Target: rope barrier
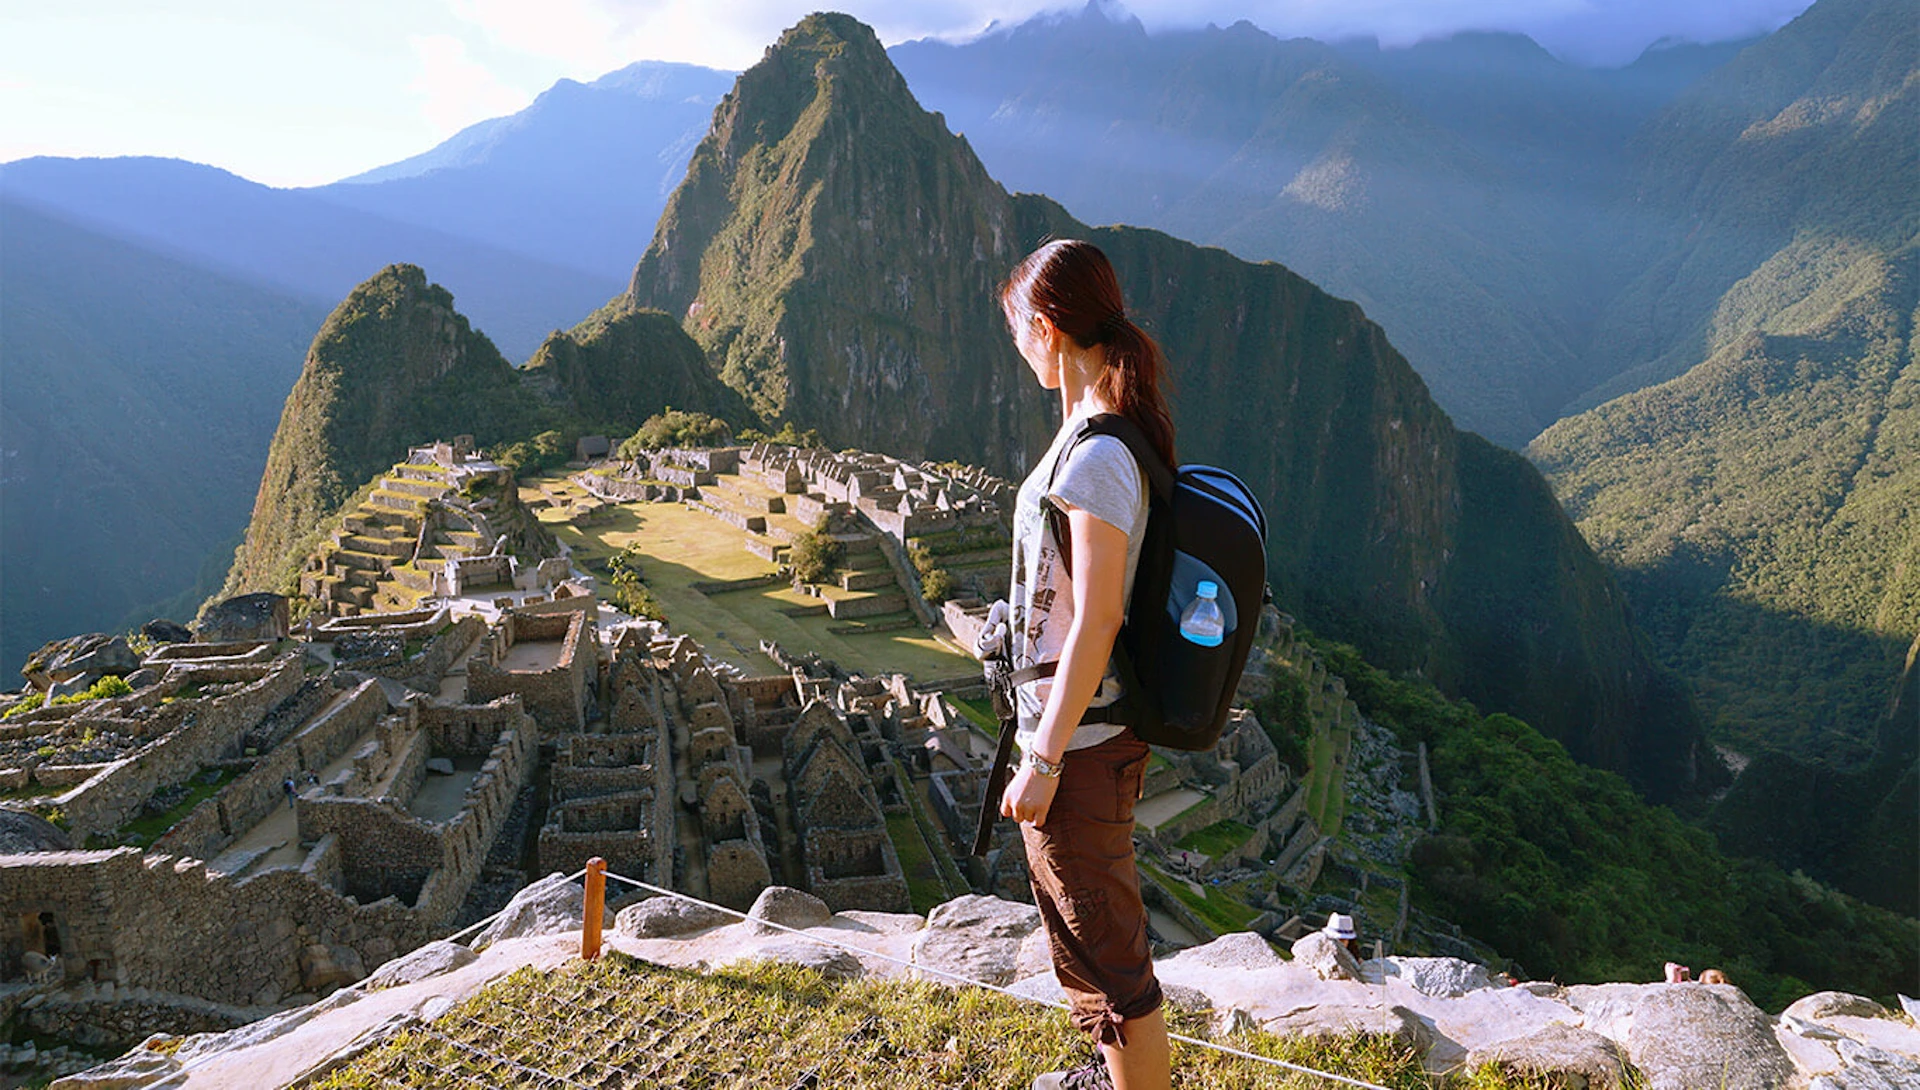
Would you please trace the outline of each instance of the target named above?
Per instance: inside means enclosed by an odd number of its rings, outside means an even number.
[[[895,964],[923,974],[944,978],[949,982],[985,989],[1019,1001],[1042,1005],[1065,1011],[1070,1009],[1067,1004],[1054,1000],[1020,994],[1004,987],[970,979],[959,974],[915,963],[818,934],[764,919],[753,919],[746,913],[680,892],[607,871],[605,877],[657,894],[681,899],[761,926],[786,932],[814,942]],[[1389,1090],[1380,1085],[1177,1033],[1169,1031],[1170,1040],[1366,1090]]]

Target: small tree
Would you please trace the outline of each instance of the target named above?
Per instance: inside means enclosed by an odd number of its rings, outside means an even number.
[[[947,568],[934,568],[921,575],[921,588],[923,596],[931,603],[937,605],[942,603],[953,596],[954,580]]]
[[[795,536],[790,547],[790,562],[795,576],[804,583],[819,583],[825,581],[840,559],[840,544],[825,531],[826,522],[824,517],[821,524],[814,529]]]
[[[619,448],[620,457],[631,460],[643,451],[665,448],[698,448],[724,445],[732,441],[732,428],[725,421],[706,413],[669,409],[648,418]]]

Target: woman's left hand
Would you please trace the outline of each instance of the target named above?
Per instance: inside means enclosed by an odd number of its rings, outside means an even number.
[[[1011,817],[1018,821],[1037,825],[1044,824],[1059,783],[1059,778],[1040,775],[1023,762],[1009,781],[1000,804],[1000,812],[1003,817]]]

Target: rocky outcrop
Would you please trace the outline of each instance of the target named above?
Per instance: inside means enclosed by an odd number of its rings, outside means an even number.
[[[566,876],[555,873],[529,885],[517,893],[497,917],[472,940],[473,949],[482,950],[493,943],[509,939],[539,936],[579,929],[585,906],[585,890]],[[610,912],[604,924],[613,923]]]
[[[124,637],[93,633],[49,642],[31,655],[21,670],[22,675],[37,689],[43,692],[63,683],[108,675],[125,676],[139,670],[141,663],[140,657],[132,651]]]
[[[1472,965],[1450,959],[1389,959],[1360,965],[1365,980],[1325,979],[1301,961],[1287,959],[1256,934],[1239,933],[1160,959],[1155,967],[1171,1003],[1212,1013],[1213,1025],[1303,1036],[1386,1035],[1418,1050],[1434,1072],[1492,1064],[1516,1076],[1568,1087],[1785,1087],[1836,1090],[1920,1085],[1920,1028],[1863,997],[1827,992],[1808,997],[1775,1020],[1755,1008],[1738,989],[1722,985],[1481,986]],[[832,976],[912,978],[928,950],[970,951],[945,963],[992,977],[1014,964],[1032,968],[1040,934],[1033,907],[970,895],[937,907],[927,916],[865,912],[829,913],[811,896],[776,886],[755,919],[716,926],[691,903],[664,896],[629,907],[606,939],[612,948],[655,964],[696,969],[763,959],[801,965]],[[502,916],[529,937],[496,937],[478,958],[451,943],[435,943],[376,970],[369,979],[310,1005],[225,1034],[189,1037],[165,1064],[141,1048],[97,1072],[127,1079],[119,1083],[71,1081],[56,1086],[144,1086],[185,1062],[217,1065],[220,1054],[233,1053],[236,1068],[304,1033],[321,1038],[330,1050],[404,1011],[430,1020],[485,982],[526,964],[551,968],[575,954],[579,927],[579,888],[556,874],[523,892]],[[1051,972],[1041,972],[1011,989],[1032,998],[1058,998]],[[771,929],[764,921],[784,923],[795,931]]]

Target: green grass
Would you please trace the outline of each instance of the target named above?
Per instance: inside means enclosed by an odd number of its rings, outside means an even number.
[[[1199,852],[1213,858],[1224,856],[1245,843],[1254,833],[1254,829],[1238,821],[1224,820],[1191,833],[1178,843],[1178,847]]]
[[[942,880],[932,854],[913,816],[907,813],[889,813],[886,817],[886,824],[907,881],[913,911],[925,915],[935,906],[949,899],[946,885]]]
[[[947,699],[950,705],[970,722],[988,734],[989,737],[998,738],[999,730],[999,721],[992,711],[990,703],[987,699],[962,698],[957,696],[949,695]]]
[[[1087,1047],[1062,1012],[977,989],[950,990],[933,983],[874,980],[836,981],[794,966],[763,964],[708,974],[658,967],[613,952],[595,963],[576,962],[550,973],[522,967],[423,1027],[410,1029],[317,1082],[320,1090],[357,1090],[390,1087],[533,1086],[541,1073],[589,1086],[743,1088],[807,1086],[896,1090],[947,1090],[954,1087],[1025,1087],[1038,1073],[1083,1063]],[[1403,1089],[1466,1085],[1488,1090],[1516,1084],[1497,1081],[1449,1082],[1426,1074],[1412,1048],[1378,1037],[1317,1041],[1250,1032],[1225,1041],[1248,1051]],[[1317,1087],[1323,1081],[1221,1053],[1175,1043],[1174,1086],[1189,1090]],[[1175,1031],[1206,1039],[1204,1014],[1174,1011]]]
[[[969,657],[944,645],[919,625],[886,632],[833,632],[840,623],[828,617],[789,617],[780,608],[820,603],[784,584],[706,595],[693,584],[760,577],[775,571],[774,566],[745,550],[743,532],[718,519],[679,504],[639,503],[613,506],[610,521],[586,528],[566,525],[557,511],[541,511],[541,520],[561,541],[600,556],[630,547],[640,554],[647,585],[665,612],[672,630],[692,636],[710,653],[758,676],[779,672],[776,665],[757,650],[760,638],[772,639],[791,652],[814,650],[854,672],[881,674],[899,671],[921,679],[952,677],[978,665]],[[797,532],[805,528],[792,515],[766,515],[770,527]],[[543,480],[524,481],[523,496],[537,495]],[[728,484],[754,487],[738,478],[726,477]]]
[[[1183,880],[1168,875],[1147,861],[1141,860],[1138,867],[1152,876],[1170,893],[1217,933],[1226,933],[1246,930],[1259,915],[1260,911],[1210,888],[1204,896],[1196,894]]]
[[[136,818],[104,837],[90,837],[89,842],[98,841],[105,846],[126,846],[147,847],[189,814],[195,808],[237,777],[239,771],[228,768],[217,770],[214,776],[199,775],[194,777],[184,798],[164,812]]]

